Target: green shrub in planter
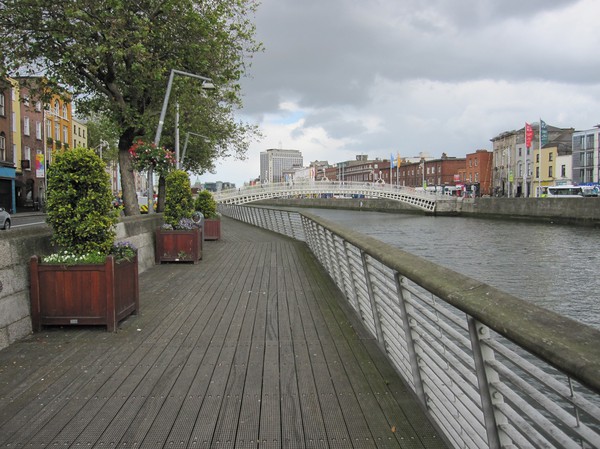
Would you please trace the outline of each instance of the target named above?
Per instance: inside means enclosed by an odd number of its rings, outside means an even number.
[[[189,176],[185,171],[179,170],[174,170],[169,173],[165,179],[166,184],[164,218],[165,223],[170,225],[176,229],[182,219],[191,219],[193,213],[194,207]]]
[[[112,195],[109,176],[105,169],[105,164],[93,150],[86,148],[76,148],[57,153],[47,175],[47,222],[53,229],[53,243],[62,249],[78,255],[93,253],[109,254],[113,246],[115,235],[114,226],[118,219],[117,212],[112,205]]]
[[[203,190],[199,192],[194,204],[195,210],[201,212],[205,218],[209,219],[214,218],[218,218],[217,209],[217,204],[211,192],[207,190]]]

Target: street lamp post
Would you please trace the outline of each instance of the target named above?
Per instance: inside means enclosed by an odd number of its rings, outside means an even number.
[[[176,75],[185,76],[198,79],[202,81],[202,87],[205,89],[214,89],[214,85],[211,78],[206,77],[183,71],[172,69],[169,78],[166,92],[164,98],[160,117],[154,140],[154,144],[158,146],[160,141],[169,99],[174,77]],[[148,213],[154,213],[153,204],[153,171],[151,166],[148,171]]]
[[[181,155],[181,159],[177,159],[178,168],[182,164],[185,158],[186,152],[187,147],[189,139],[189,136],[192,135],[198,136],[203,138],[205,143],[209,143],[210,142],[209,138],[203,135],[196,133],[192,132],[188,132],[187,131],[183,149]]]

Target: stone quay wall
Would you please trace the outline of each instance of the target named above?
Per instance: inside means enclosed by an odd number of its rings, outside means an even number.
[[[451,197],[439,201],[436,205],[436,211],[432,213],[421,210],[407,204],[392,200],[382,199],[326,199],[322,198],[308,199],[277,199],[265,200],[251,204],[262,205],[272,207],[292,207],[360,210],[395,213],[432,214],[438,216],[454,216],[488,218],[492,219],[525,220],[552,223],[600,227],[600,198],[591,197],[587,198],[497,198],[493,197],[471,198],[458,198]]]
[[[8,231],[0,231],[0,350],[14,342],[27,336],[32,332],[30,313],[30,300],[29,291],[30,283],[29,262],[32,255],[46,255],[52,253],[53,249],[50,241],[52,230],[48,225],[42,224],[24,228],[14,228]],[[140,273],[154,265],[154,230],[162,224],[162,213],[141,216],[123,217],[117,225],[116,230],[116,241],[128,241],[138,248],[138,269]]]

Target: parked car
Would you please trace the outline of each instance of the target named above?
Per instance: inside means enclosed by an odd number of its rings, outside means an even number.
[[[11,225],[11,217],[9,213],[3,208],[0,207],[0,229],[6,230],[10,229]]]

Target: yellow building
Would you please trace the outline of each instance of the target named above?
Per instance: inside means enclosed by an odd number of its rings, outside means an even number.
[[[533,178],[534,188],[550,186],[554,185],[554,176],[556,172],[556,158],[558,150],[556,146],[550,144],[540,150],[536,148],[533,152],[534,160],[534,176]],[[535,196],[539,196],[539,193]]]
[[[550,142],[540,149],[536,147],[533,151],[533,175],[532,179],[535,196],[541,196],[544,187],[553,186],[571,182],[571,165],[570,161],[572,152],[572,135],[574,131],[571,129],[565,129]]]
[[[12,115],[11,119],[12,147],[12,151],[16,167],[19,174],[22,170],[21,164],[23,159],[22,154],[21,131],[21,118],[20,95],[20,90],[18,81],[9,77],[8,80],[11,85],[11,100],[12,104],[11,107]]]
[[[74,117],[72,119],[72,137],[71,146],[74,148],[79,147],[88,148],[88,136],[87,125]]]

